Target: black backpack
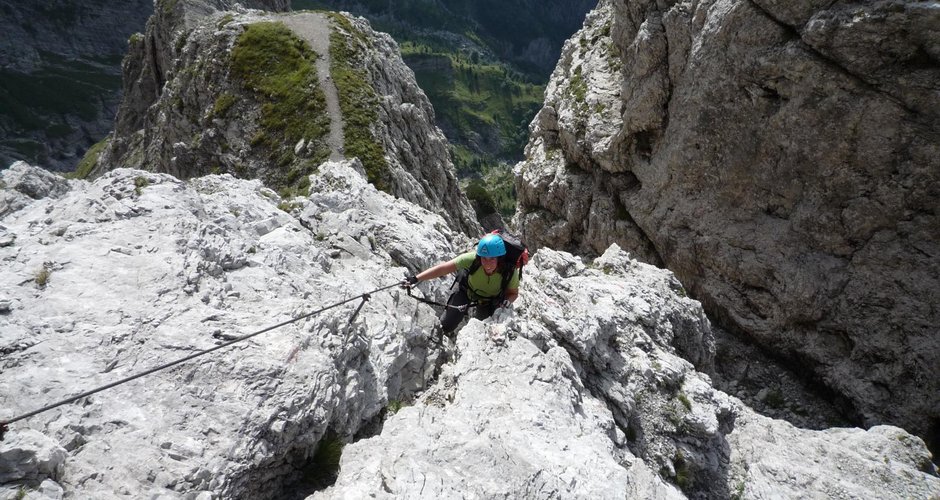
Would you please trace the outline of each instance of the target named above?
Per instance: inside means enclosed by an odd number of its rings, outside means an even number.
[[[522,278],[522,272],[524,265],[529,261],[529,252],[523,240],[517,236],[498,229],[490,233],[499,235],[503,240],[506,250],[506,254],[501,258],[499,271],[502,277],[500,292],[496,298],[500,301],[504,299],[506,290],[513,274],[514,270],[518,268],[520,282]],[[477,255],[462,280],[462,284],[468,287],[467,281],[469,277],[481,267],[481,259]]]

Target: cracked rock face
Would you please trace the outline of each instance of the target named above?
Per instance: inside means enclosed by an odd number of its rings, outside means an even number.
[[[637,498],[827,498],[840,497],[906,498],[934,495],[940,486],[924,444],[899,428],[805,430],[755,414],[738,400],[712,388],[708,377],[696,369],[708,367],[713,353],[713,335],[698,302],[679,295],[672,274],[631,259],[614,245],[590,267],[569,254],[541,249],[532,260],[513,312],[501,312],[488,322],[472,321],[458,333],[456,361],[446,366],[436,385],[386,420],[381,434],[346,447],[336,485],[312,498]]]
[[[545,106],[532,123],[526,161],[516,166],[520,224],[532,244],[597,255],[614,242],[644,261],[669,268],[722,326],[778,354],[847,400],[858,423],[894,423],[940,444],[940,315],[940,235],[937,202],[940,190],[940,12],[930,3],[916,2],[845,3],[710,0],[705,2],[602,2],[566,46],[546,92]]]
[[[406,271],[425,267],[471,244],[436,215],[373,189],[349,162],[325,164],[312,183],[319,192],[290,206],[293,216],[278,208],[281,199],[258,181],[237,180],[227,175],[181,181],[164,174],[118,168],[93,182],[69,181],[67,192],[36,199],[0,220],[15,241],[0,248],[0,300],[9,305],[0,315],[0,419],[7,419],[48,404],[367,291],[398,282]],[[22,486],[35,494],[45,478],[55,482],[71,496],[86,498],[151,497],[194,498],[202,491],[223,498],[278,498],[327,432],[348,440],[393,400],[408,398],[427,381],[437,355],[426,341],[437,315],[395,289],[374,295],[351,323],[357,301],[209,355],[14,424],[0,447],[0,498],[11,498]],[[23,165],[1,173],[4,196],[13,190],[13,176],[46,175],[43,170]],[[52,444],[22,445],[29,427],[44,433]],[[418,232],[425,235],[417,246],[409,236]]]

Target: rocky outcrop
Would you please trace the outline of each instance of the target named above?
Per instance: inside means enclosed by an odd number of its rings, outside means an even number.
[[[17,160],[25,160],[52,170],[71,171],[89,146],[108,134],[120,101],[120,59],[127,50],[128,36],[143,28],[153,8],[153,0],[134,0],[123,2],[84,2],[77,0],[52,0],[41,2],[21,2],[13,0],[0,0],[0,79],[3,89],[0,93],[0,168],[5,168]]]
[[[198,3],[161,1],[147,31],[125,59],[125,97],[110,143],[98,159],[94,174],[124,166],[170,173],[181,178],[227,172],[243,178],[258,178],[282,194],[306,192],[306,177],[328,158],[359,157],[371,181],[383,190],[442,214],[449,224],[473,235],[479,231],[469,203],[459,190],[442,133],[433,124],[433,110],[400,56],[392,38],[372,31],[366,22],[337,14],[276,14],[251,10],[215,11]],[[346,142],[337,145],[327,132],[341,128]],[[328,72],[320,74],[314,67],[328,58]],[[341,114],[327,105],[331,99],[338,102]]]
[[[711,388],[707,374],[714,360],[714,335],[699,303],[687,297],[672,273],[636,261],[614,246],[589,265],[573,255],[542,249],[531,261],[516,306],[483,323],[473,319],[457,335],[456,349],[433,342],[436,311],[407,297],[398,287],[357,300],[174,367],[14,423],[0,446],[0,497],[26,492],[33,498],[280,498],[313,493],[314,498],[494,496],[537,498],[580,497],[729,498],[872,496],[880,498],[929,498],[940,493],[940,482],[922,441],[895,427],[807,431],[757,415],[737,400]],[[182,181],[165,174],[119,168],[90,182],[72,180],[61,198],[42,197],[0,220],[17,237],[13,245],[1,247],[0,300],[12,304],[1,316],[0,420],[70,396],[400,280],[402,275],[444,259],[472,243],[431,212],[375,189],[356,162],[327,163],[311,179],[310,197],[283,200],[259,182],[222,175]],[[324,449],[337,449],[346,442],[334,487],[323,490]],[[423,283],[417,293],[443,300],[446,283]]]
[[[0,297],[10,305],[0,316],[0,370],[0,420],[166,362],[367,291],[398,282],[407,271],[427,266],[471,242],[449,230],[441,217],[373,189],[356,170],[362,167],[348,163],[323,165],[312,196],[287,203],[259,182],[214,175],[187,183],[165,174],[119,169],[92,182],[70,181],[71,188],[61,198],[43,197],[0,220],[16,241],[0,248],[4,269]],[[46,479],[57,482],[69,495],[90,498],[165,495],[169,498],[194,498],[203,490],[225,498],[276,498],[302,476],[301,468],[328,434],[347,441],[382,413],[389,401],[406,399],[427,383],[438,355],[427,342],[436,314],[397,290],[375,294],[355,318],[358,301],[203,358],[40,415],[28,421],[69,453],[63,470],[52,474],[63,460],[27,460],[33,469],[18,464],[30,456],[55,458],[49,445],[23,448],[24,423],[13,424],[0,448],[0,498],[25,486],[31,493]],[[408,236],[417,232],[425,236],[419,242]]]
[[[866,426],[881,422],[898,424],[940,445],[940,316],[935,305],[940,299],[940,220],[935,206],[940,184],[940,42],[938,10],[922,2],[837,3],[715,0],[706,2],[601,2],[580,33],[569,40],[547,90],[545,106],[532,123],[526,161],[518,165],[519,222],[533,244],[598,254],[614,241],[644,261],[670,268],[719,324],[752,340],[843,398],[850,416]]]

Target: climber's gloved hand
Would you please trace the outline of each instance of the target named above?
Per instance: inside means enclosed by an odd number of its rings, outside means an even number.
[[[409,275],[400,283],[400,287],[404,289],[410,289],[415,286],[419,282],[418,278],[414,275]]]
[[[512,302],[508,300],[504,300],[499,304],[499,308],[506,309],[512,309]]]

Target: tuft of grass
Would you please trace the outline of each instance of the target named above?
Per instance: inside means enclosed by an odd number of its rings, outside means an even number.
[[[134,181],[135,188],[135,192],[139,197],[142,193],[142,189],[150,185],[148,178],[141,176],[137,176]]]
[[[391,175],[383,147],[375,139],[370,127],[377,119],[378,98],[359,62],[362,56],[356,47],[368,43],[364,35],[353,27],[350,21],[343,15],[335,12],[328,14],[334,23],[334,28],[330,35],[331,75],[337,91],[344,122],[344,149],[347,156],[358,157],[366,170],[368,180],[379,190],[390,192]]]
[[[746,486],[744,481],[740,481],[737,485],[734,492],[731,497],[732,500],[743,500],[744,496],[745,488]]]
[[[308,45],[281,22],[260,22],[247,26],[236,42],[232,52],[232,72],[242,83],[245,89],[252,92],[261,105],[260,129],[251,139],[251,146],[265,152],[268,160],[279,167],[264,183],[277,189],[296,186],[303,175],[289,176],[288,166],[298,160],[293,153],[293,146],[302,139],[319,145],[312,160],[315,165],[327,159],[329,154],[324,139],[329,131],[329,118],[326,112],[325,96],[319,86],[314,64],[318,56]]]
[[[216,99],[213,106],[211,117],[223,117],[230,108],[237,102],[237,97],[230,93],[225,92]]]
[[[687,411],[691,411],[692,407],[691,403],[689,399],[686,394],[682,393],[679,393],[678,398],[678,399],[686,409]]]
[[[586,102],[587,84],[582,74],[582,68],[580,65],[574,69],[574,73],[570,81],[569,90],[572,96],[575,98],[576,102],[582,104]]]
[[[676,483],[683,492],[688,492],[692,485],[694,480],[688,463],[681,451],[682,450],[677,450],[673,462],[674,467],[676,474]]]
[[[21,500],[25,499],[28,493],[28,492],[25,486],[19,488],[13,498],[13,500]]]
[[[389,414],[395,414],[403,408],[409,406],[407,402],[400,400],[393,400],[395,399],[389,401],[387,407],[386,407]]]
[[[48,267],[44,265],[37,273],[34,279],[36,283],[40,288],[44,288],[48,283],[51,276],[51,272]]]

